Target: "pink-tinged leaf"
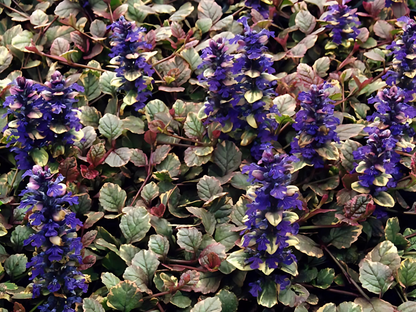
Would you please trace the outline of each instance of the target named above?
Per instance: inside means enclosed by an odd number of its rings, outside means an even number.
[[[81,241],[83,245],[84,248],[89,246],[95,239],[97,235],[98,232],[96,230],[92,230],[85,233],[82,237]]]
[[[70,47],[70,43],[65,39],[60,37],[54,40],[51,46],[50,51],[51,55],[59,56],[63,54],[68,51],[69,51]]]
[[[193,290],[196,285],[199,281],[200,274],[198,271],[194,270],[188,270],[181,275],[180,280],[178,284],[178,288],[182,291],[189,292]]]
[[[155,133],[161,133],[164,128],[165,128],[165,124],[160,120],[154,120],[150,122],[149,121],[148,126],[149,130]]]
[[[152,207],[149,211],[149,213],[157,217],[163,217],[164,213],[166,209],[166,206],[162,203],[157,206]]]
[[[102,158],[104,157],[106,152],[105,147],[103,143],[99,143],[97,144],[92,146],[88,152],[87,155],[87,160],[89,164],[93,167],[95,167],[100,164],[101,161],[102,163]]]
[[[198,259],[199,263],[205,268],[211,272],[214,272],[218,270],[222,260],[224,260],[226,256],[225,251],[225,246],[219,243],[214,243],[209,245],[201,252],[201,253]]]
[[[104,213],[102,212],[91,212],[87,214],[87,219],[84,223],[83,229],[87,229],[91,227],[97,222],[104,217]]]
[[[82,52],[86,53],[89,49],[89,47],[90,43],[88,38],[82,36],[81,33],[77,32],[73,32],[69,35],[71,36],[71,40],[73,41],[75,46],[79,48]]]
[[[117,20],[123,15],[127,12],[128,8],[128,4],[123,4],[116,8],[113,13],[113,20]]]
[[[99,174],[100,173],[96,170],[90,167],[84,166],[86,165],[81,165],[80,167],[81,175],[85,178],[91,180],[96,178]]]
[[[67,182],[72,182],[76,180],[79,175],[79,172],[77,166],[77,162],[75,158],[76,157],[71,157],[67,158],[59,164],[59,172],[65,177]]]
[[[89,55],[84,56],[83,59],[91,59],[100,54],[103,50],[103,46],[99,44],[95,44],[91,50]]]
[[[384,39],[390,39],[392,38],[392,34],[391,33],[394,29],[394,27],[384,20],[379,20],[375,23],[374,27],[374,31],[376,35]]]
[[[84,258],[83,257],[83,262],[80,266],[79,268],[81,271],[86,270],[94,265],[96,261],[96,257],[93,255],[89,255]]]
[[[145,132],[144,139],[148,144],[153,145],[155,144],[157,138],[157,134],[149,130]]]
[[[376,207],[374,203],[371,195],[367,194],[361,194],[354,197],[350,200],[344,205],[344,214],[336,214],[336,216],[340,221],[345,222],[351,225],[358,225],[358,223],[366,220],[368,216],[370,216],[374,211]]]
[[[355,196],[359,194],[355,191],[344,188],[345,189],[339,190],[336,196],[337,199],[337,203],[339,206],[343,206],[350,200]]]
[[[164,86],[160,86],[158,87],[160,91],[169,92],[184,92],[185,90],[185,88],[181,87],[174,87]]]
[[[172,22],[171,27],[172,34],[175,38],[180,39],[185,38],[186,34],[182,28],[182,27],[179,23],[175,22]]]
[[[301,89],[309,90],[310,86],[314,84],[317,85],[323,82],[323,79],[315,72],[313,68],[308,65],[304,63],[302,63],[298,65],[297,70],[297,86],[303,88]]]

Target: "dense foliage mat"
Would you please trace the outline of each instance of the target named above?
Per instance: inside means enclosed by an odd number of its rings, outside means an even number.
[[[414,2],[402,0],[347,1],[305,0],[202,0],[188,1],[146,0],[0,0],[0,269],[0,311],[46,311],[56,312],[151,311],[229,312],[242,311],[351,312],[416,312],[416,205],[416,158],[415,153],[416,103],[416,23],[412,16]]]

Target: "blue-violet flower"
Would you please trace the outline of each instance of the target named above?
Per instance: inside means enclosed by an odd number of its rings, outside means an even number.
[[[329,93],[327,89],[331,87],[327,82],[318,86],[313,84],[310,91],[300,93],[298,98],[301,102],[301,110],[297,112],[295,119],[296,123],[293,124],[293,127],[298,133],[291,144],[293,154],[300,153],[304,159],[310,161],[316,168],[320,168],[324,166],[324,158],[318,153],[319,149],[325,148],[329,148],[333,149],[332,142],[340,142],[337,133],[335,132],[336,126],[340,124],[340,120],[334,116],[334,107],[333,102],[329,97]]]
[[[81,302],[80,293],[88,291],[83,274],[79,271],[78,266],[82,261],[81,252],[82,246],[81,239],[76,236],[76,228],[83,225],[67,207],[78,203],[77,198],[66,192],[66,184],[60,183],[64,178],[59,174],[55,180],[49,169],[43,169],[39,166],[34,166],[32,170],[28,170],[22,177],[30,176],[30,180],[25,190],[20,194],[24,197],[21,202],[19,208],[26,209],[29,216],[27,224],[37,232],[24,241],[25,245],[31,245],[37,249],[30,262],[27,263],[27,267],[32,269],[30,280],[33,280],[33,298],[40,296],[42,292],[50,292],[48,299],[44,304],[39,307],[39,311],[55,311],[76,312],[74,304]]]

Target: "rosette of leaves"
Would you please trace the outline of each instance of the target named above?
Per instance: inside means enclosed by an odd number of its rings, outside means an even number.
[[[124,91],[123,104],[120,111],[123,111],[126,106],[134,105],[135,109],[139,110],[143,108],[147,100],[152,94],[152,75],[154,71],[148,61],[157,52],[145,52],[152,48],[152,44],[147,42],[145,36],[146,29],[142,27],[137,27],[135,23],[127,21],[122,15],[119,20],[110,25],[113,32],[111,39],[112,51],[109,56],[112,57],[111,63],[117,65],[116,73],[116,77],[111,80],[111,85]]]
[[[339,156],[339,152],[334,142],[339,143],[339,139],[335,129],[340,123],[339,119],[334,116],[334,101],[330,100],[328,89],[332,86],[326,82],[320,85],[312,85],[310,91],[299,93],[299,99],[301,102],[301,110],[297,112],[293,128],[298,131],[297,135],[293,140],[291,144],[292,149],[292,153],[300,155],[307,164],[312,165],[316,168],[323,168],[326,160],[338,160]]]
[[[16,153],[16,159],[19,168],[26,169],[31,168],[33,162],[38,165],[43,166],[50,162],[50,166],[57,167],[57,163],[53,163],[53,159],[64,154],[66,145],[72,145],[73,143],[82,139],[81,124],[78,115],[78,111],[72,107],[78,101],[75,97],[84,90],[79,85],[64,77],[57,71],[51,76],[51,80],[47,82],[42,86],[22,77],[17,78],[14,85],[11,90],[11,95],[7,97],[4,106],[8,108],[8,115],[12,115],[15,119],[10,122],[6,128],[5,135],[12,136],[8,145],[17,144],[13,149]]]
[[[75,304],[82,301],[80,295],[88,290],[84,276],[79,270],[79,266],[82,262],[81,250],[83,246],[76,234],[77,227],[83,226],[80,221],[67,207],[78,203],[77,198],[66,192],[66,185],[61,183],[63,176],[59,175],[55,178],[49,169],[43,169],[39,166],[34,166],[32,170],[28,170],[23,177],[29,176],[30,180],[26,188],[21,194],[23,198],[18,208],[26,210],[28,215],[28,225],[36,232],[25,239],[24,244],[33,246],[37,249],[27,267],[31,269],[31,279],[33,283],[33,299],[43,295],[48,295],[47,301],[39,307],[39,311],[62,311],[75,312]]]

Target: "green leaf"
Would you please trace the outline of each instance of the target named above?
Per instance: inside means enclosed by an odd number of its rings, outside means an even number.
[[[334,280],[335,276],[335,270],[332,268],[327,268],[320,270],[317,277],[315,282],[313,284],[314,286],[322,289],[326,289],[330,287],[330,286]]]
[[[329,70],[330,66],[330,62],[331,62],[330,58],[325,56],[318,59],[314,62],[313,68],[318,75],[323,78],[324,77],[327,75],[327,71]]]
[[[160,145],[162,146],[157,146],[156,150],[152,153],[150,160],[151,163],[154,164],[160,164],[167,156],[171,148],[171,146],[167,145]]]
[[[104,137],[108,138],[110,142],[116,139],[122,134],[123,128],[123,122],[117,116],[110,114],[107,113],[100,119],[98,128],[100,132]]]
[[[277,304],[278,294],[277,284],[272,281],[268,279],[261,285],[262,289],[262,290],[257,299],[258,304],[265,307],[270,308],[276,305]]]
[[[323,256],[324,254],[322,250],[317,243],[308,237],[303,235],[298,234],[296,237],[299,241],[299,243],[293,246],[296,248],[296,249],[303,253],[307,254],[308,256],[315,257],[319,258]]]
[[[200,232],[195,228],[180,228],[179,230],[178,228],[177,238],[177,242],[179,246],[189,252],[196,253],[202,241],[202,233]]]
[[[329,236],[324,238],[325,241],[331,245],[332,245],[339,249],[347,248],[351,247],[351,244],[355,242],[358,238],[362,231],[363,226],[361,225],[357,225],[359,226],[347,226],[336,228],[331,229]]]
[[[170,177],[175,177],[179,175],[180,173],[181,163],[177,155],[172,153],[170,153],[161,163],[156,166],[156,169],[160,172],[164,172],[168,173]]]
[[[97,300],[90,298],[86,298],[84,299],[83,300],[83,311],[86,312],[105,312],[104,308],[102,306]]]
[[[319,308],[317,312],[337,312],[336,305],[333,303],[328,303],[326,304],[320,308]]]
[[[362,284],[364,288],[371,292],[379,295],[383,295],[387,291],[394,280],[393,273],[391,269],[386,265],[379,262],[375,262],[368,260],[364,259],[359,270],[360,274],[359,279]]]
[[[6,47],[1,46],[0,49],[0,73],[7,69],[11,63],[13,59],[13,56]]]
[[[193,308],[189,311],[192,312],[220,312],[222,311],[221,300],[217,297],[210,297],[212,298],[207,298],[195,304]]]
[[[112,273],[110,272],[105,272],[101,274],[101,280],[102,282],[107,288],[109,290],[113,287],[120,283],[120,279]]]
[[[393,217],[395,218],[389,218],[387,221],[385,231],[385,238],[390,241],[400,250],[400,249],[404,249],[409,245],[409,241],[400,233],[399,234],[400,230],[399,221],[397,217]]]
[[[123,281],[111,289],[107,297],[108,300],[107,303],[109,306],[117,310],[125,312],[129,312],[134,309],[139,308],[142,304],[143,300],[142,299],[142,295],[139,289],[135,286],[133,282],[129,281]]]
[[[416,311],[416,302],[408,301],[403,303],[399,306],[398,306],[397,310],[400,312],[412,312]]]
[[[238,308],[238,299],[236,295],[232,292],[226,289],[221,289],[215,296],[219,298],[221,302],[222,310],[222,312],[236,312]]]
[[[235,228],[232,224],[219,224],[221,225],[217,225],[215,232],[215,240],[225,246],[225,250],[228,251],[234,247],[235,246],[235,242],[239,239],[239,233],[232,230]]]
[[[80,10],[81,10],[81,6],[76,2],[72,2],[69,0],[65,0],[60,3],[57,6],[54,13],[61,18],[68,18],[72,13],[75,17]]]
[[[398,274],[398,278],[399,282],[403,287],[407,287],[416,285],[416,260],[414,259],[408,258],[401,262],[400,269],[399,267]]]
[[[195,216],[201,219],[204,226],[205,230],[208,234],[212,236],[214,232],[216,224],[217,223],[214,214],[210,212],[203,208],[191,207],[186,207],[187,210]]]
[[[184,124],[184,130],[186,135],[190,138],[196,139],[201,138],[205,132],[205,128],[203,124],[198,118],[196,113],[192,112],[189,112],[187,116],[186,120]]]
[[[83,93],[87,98],[88,101],[91,101],[98,97],[101,93],[100,86],[100,75],[97,71],[91,70],[90,70],[86,73],[84,72],[80,78],[81,83],[84,88],[84,92]]]
[[[281,303],[287,306],[292,307],[296,306],[306,301],[309,296],[309,293],[306,288],[298,284],[294,284],[282,291],[280,291],[278,298]]]
[[[138,206],[140,207],[127,207],[122,211],[126,213],[121,217],[120,228],[122,232],[128,243],[133,243],[141,241],[146,235],[150,228],[150,216],[145,207]]]
[[[147,285],[151,285],[150,284],[160,263],[158,259],[156,254],[154,252],[147,250],[141,250],[140,252],[136,254],[132,261],[132,265],[142,269],[148,281]]]
[[[178,290],[170,300],[170,303],[182,309],[184,309],[190,306],[192,302],[192,300],[188,297],[182,294],[183,293],[179,291]]]
[[[134,257],[140,250],[139,248],[131,244],[124,244],[120,246],[120,258],[121,258],[125,261],[127,265],[131,265],[131,262]]]
[[[281,115],[286,115],[290,117],[291,117],[296,114],[295,113],[296,105],[296,101],[293,97],[288,94],[278,96],[273,100],[274,106],[275,104],[278,110]]]
[[[338,125],[335,131],[336,131],[340,140],[347,140],[358,135],[363,129],[364,127],[364,125],[358,124],[345,124],[343,125]]]
[[[195,10],[191,2],[187,2],[181,6],[176,12],[169,17],[170,22],[171,21],[180,22],[182,21]]]
[[[208,176],[206,175],[202,178],[201,178],[197,184],[198,195],[200,199],[207,201],[211,199],[216,195],[222,192],[223,189],[222,189],[220,181],[214,177]]]
[[[22,254],[14,254],[9,257],[8,257],[4,263],[4,268],[7,274],[9,275],[12,280],[17,276],[25,272],[26,270],[27,259],[26,255]]]
[[[201,30],[202,34],[206,33],[211,29],[212,25],[212,20],[209,18],[203,18],[198,20],[197,19],[196,24],[197,28]]]
[[[352,302],[344,302],[340,304],[337,309],[337,312],[363,312],[363,311],[360,305],[357,304]]]
[[[392,37],[392,32],[395,28],[386,21],[384,20],[377,20],[375,24],[373,29],[376,35],[384,39],[388,39]]]
[[[363,312],[396,312],[396,309],[389,303],[383,300],[376,298],[372,298],[370,302],[368,301],[364,298],[356,298],[354,302],[358,304],[363,308]]]
[[[34,148],[30,153],[31,156],[36,165],[42,166],[42,167],[47,165],[48,164],[49,156],[47,152],[42,148],[41,149],[37,148]]]
[[[375,203],[381,206],[386,207],[394,207],[395,203],[394,199],[389,193],[382,191],[384,192],[380,192],[378,195],[373,197]]]
[[[400,267],[400,257],[397,249],[395,245],[391,242],[387,240],[387,241],[382,242],[375,247],[371,252],[366,255],[365,259],[375,262],[379,262],[386,265],[391,269],[393,273],[397,271]]]
[[[94,19],[90,27],[90,31],[93,37],[100,38],[104,38],[107,28],[106,30],[106,25],[103,21],[98,19]],[[107,71],[101,75],[100,80],[100,87],[102,87],[102,82],[101,77],[106,76],[115,77],[115,72]],[[106,94],[114,94],[111,92]],[[102,92],[106,93],[107,92],[104,92],[102,88]]]
[[[101,189],[99,193],[99,201],[105,210],[112,212],[120,212],[123,207],[124,207],[127,196],[126,192],[122,189],[117,184],[109,183],[105,183]]]
[[[139,134],[143,134],[145,132],[144,129],[144,122],[139,118],[134,116],[130,116],[122,120],[124,128],[132,132],[133,133]]]
[[[201,0],[198,6],[198,19],[202,19],[207,18],[212,20],[213,24],[219,20],[221,18],[222,14],[222,10],[220,6],[213,0]]]
[[[131,149],[126,147],[122,147],[117,149],[113,151],[106,157],[105,162],[107,164],[112,167],[121,167],[127,164],[130,160],[132,154],[132,150]]]
[[[262,99],[263,97],[263,93],[261,90],[255,89],[253,90],[249,90],[245,92],[244,97],[250,105]]]
[[[202,63],[202,59],[194,48],[189,48],[184,50],[183,50],[180,55],[187,61],[190,66],[192,70],[196,70],[201,63]]]
[[[159,188],[155,182],[150,182],[144,186],[142,191],[140,195],[144,199],[146,203],[150,204],[154,198],[155,199],[159,194]]]
[[[132,154],[130,160],[135,166],[139,167],[143,167],[148,165],[148,159],[146,154],[141,150],[137,149],[133,149],[132,152]]]
[[[14,37],[13,38],[11,43],[13,47],[19,50],[24,52],[28,52],[26,48],[26,46],[30,46],[31,45],[31,41],[33,37],[33,33],[27,30],[23,30],[22,32],[18,34]]]
[[[241,162],[242,153],[241,152],[234,143],[227,140],[228,141],[224,141],[217,145],[214,151],[214,162],[221,170],[223,175],[235,170],[240,166]]]
[[[169,248],[169,240],[165,237],[161,235],[157,234],[155,234],[150,236],[148,244],[149,249],[151,250],[158,255],[164,257],[168,254]]]
[[[299,30],[306,34],[307,34],[311,33],[314,29],[316,25],[316,20],[314,16],[307,10],[300,10],[296,15],[295,19],[295,23],[299,28]]]
[[[226,261],[238,269],[242,271],[251,271],[250,265],[246,263],[246,260],[251,257],[249,253],[245,252],[245,250],[240,250],[233,252],[227,257]]]
[[[26,240],[30,235],[34,233],[34,231],[30,227],[22,225],[20,225],[15,228],[11,234],[11,236],[10,240],[13,245],[15,250],[19,251],[22,249],[24,240]]]
[[[129,265],[131,266],[127,267],[123,275],[124,279],[132,282],[139,288],[141,292],[145,292],[150,294],[152,293],[148,286],[150,282],[147,275],[142,268],[139,267],[134,265]]]
[[[155,114],[160,113],[169,113],[169,109],[168,108],[163,101],[157,99],[148,102],[145,107],[145,111],[148,122],[154,120],[155,116]]]

